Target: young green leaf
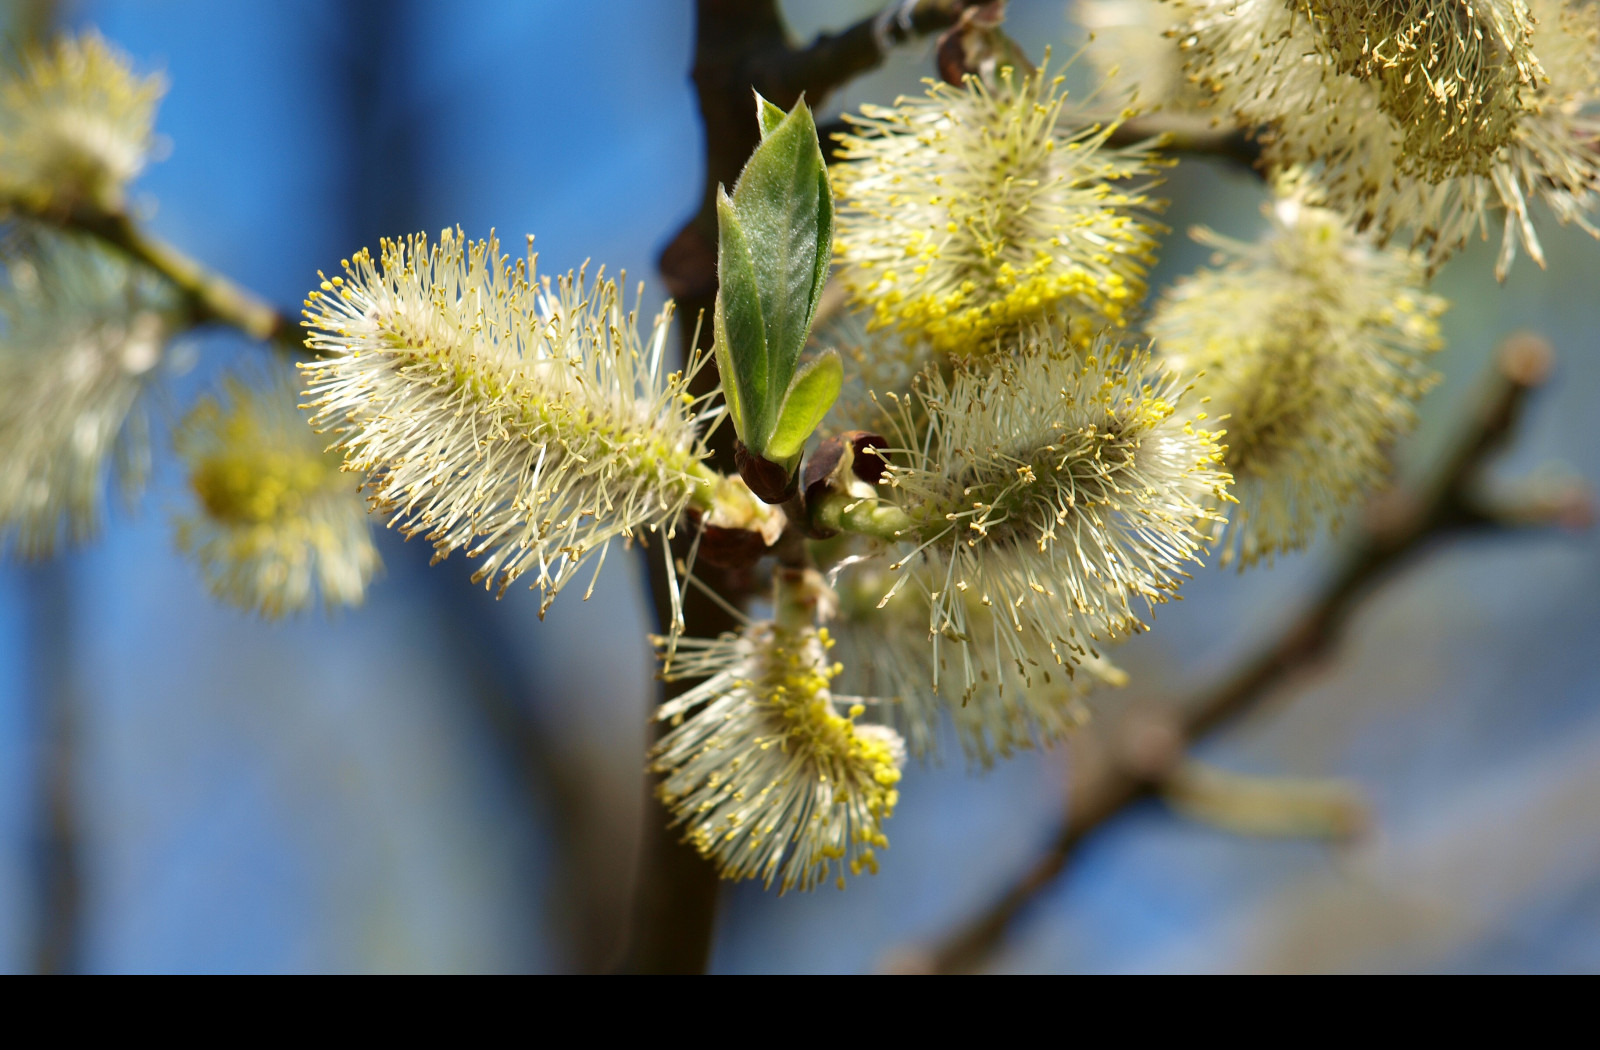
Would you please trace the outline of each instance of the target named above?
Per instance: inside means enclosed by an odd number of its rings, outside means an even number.
[[[731,199],[719,187],[717,203],[719,231],[718,262],[720,284],[714,311],[715,357],[737,436],[758,453],[763,448],[770,424],[766,393],[768,381],[768,347],[757,274],[752,256]]]
[[[829,348],[823,354],[800,369],[795,376],[787,393],[767,448],[767,457],[780,462],[796,460],[808,439],[836,400],[842,385],[843,371],[840,356],[836,350]]]
[[[786,115],[781,108],[773,104],[756,92],[755,97],[757,101],[758,113],[758,122],[762,139],[766,138],[782,121]]]
[[[802,101],[768,132],[748,162],[733,191],[732,201],[755,268],[762,316],[766,323],[767,382],[765,391],[769,420],[775,417],[805,343],[831,257],[833,207],[823,159],[810,111]]]
[[[735,432],[741,473],[761,499],[780,502],[794,489],[794,474],[806,441],[838,394],[843,370],[833,351],[797,374],[796,370],[812,324],[831,261],[834,215],[831,191],[812,116],[802,100],[786,114],[757,94],[757,119],[762,138],[730,195],[719,188],[717,197],[719,290],[714,312],[715,354]]]

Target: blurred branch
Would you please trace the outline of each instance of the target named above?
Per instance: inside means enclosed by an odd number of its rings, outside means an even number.
[[[974,6],[974,0],[906,0],[888,5],[877,14],[861,21],[836,34],[821,34],[809,45],[796,49],[785,45],[764,54],[751,56],[752,84],[758,89],[771,88],[771,99],[778,93],[808,96],[812,107],[819,106],[827,95],[850,80],[879,66],[895,46],[948,28],[957,23],[965,9]],[[722,7],[714,0],[705,6]]]
[[[1485,515],[1479,493],[1483,464],[1503,447],[1518,425],[1530,391],[1546,379],[1554,362],[1551,346],[1536,335],[1518,335],[1503,343],[1490,384],[1438,469],[1414,494],[1389,492],[1370,509],[1363,531],[1308,609],[1269,644],[1210,689],[1186,701],[1123,720],[1101,759],[1074,780],[1067,817],[1049,848],[983,911],[922,951],[897,954],[896,958],[931,972],[964,972],[980,968],[1030,901],[1055,881],[1079,843],[1134,802],[1163,792],[1183,766],[1188,747],[1249,710],[1296,671],[1326,655],[1336,645],[1355,610],[1378,583],[1442,539],[1480,530],[1585,524],[1593,513],[1575,509],[1572,498],[1524,507],[1516,514]]]
[[[1356,785],[1344,780],[1255,776],[1224,770],[1191,758],[1183,760],[1164,780],[1161,793],[1168,805],[1191,819],[1240,835],[1334,839],[1347,839],[1364,830],[1369,822],[1368,805]]]
[[[1110,135],[1108,143],[1114,146],[1127,146],[1142,143],[1153,138],[1159,139],[1159,147],[1169,152],[1215,157],[1228,161],[1260,175],[1265,174],[1259,166],[1262,155],[1261,144],[1248,129],[1214,123],[1210,117],[1191,114],[1158,112],[1133,118],[1120,124]]]
[[[42,974],[74,973],[79,969],[82,919],[82,855],[77,793],[78,706],[73,675],[70,579],[59,564],[43,563],[26,567],[22,573],[26,606],[27,649],[32,671],[29,691],[34,695],[36,716],[34,866],[35,880],[33,965]]]
[[[82,938],[82,848],[77,796],[78,706],[73,676],[70,579],[61,565],[47,562],[23,566],[21,575],[26,613],[23,621],[35,714],[33,859],[34,889],[32,962],[35,972],[42,974],[74,973],[79,969]],[[9,10],[6,29],[9,40],[18,47],[44,40],[55,27],[58,12],[55,0],[22,0]]]
[[[301,353],[304,348],[297,322],[245,288],[199,263],[165,242],[146,233],[126,213],[81,209],[64,214],[41,212],[27,215],[31,220],[94,236],[167,278],[183,296],[193,325],[215,323],[232,327],[253,338],[271,343],[284,352]]]
[[[562,861],[553,901],[530,895],[529,903],[536,906],[529,925],[558,929],[566,943],[569,966],[578,973],[602,973],[614,964],[625,932],[624,912],[629,894],[627,857],[633,825],[590,755],[553,731],[535,714],[539,695],[517,676],[514,649],[521,643],[505,633],[506,622],[483,589],[454,574],[437,571],[416,558],[406,568],[415,574],[417,591],[426,595],[450,650],[458,655],[459,695],[472,710],[515,775],[530,814],[548,814]]]

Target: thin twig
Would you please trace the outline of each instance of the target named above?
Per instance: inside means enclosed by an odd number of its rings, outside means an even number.
[[[191,324],[222,324],[236,329],[253,338],[267,342],[287,353],[305,353],[300,328],[295,320],[260,297],[143,230],[127,213],[80,209],[64,213],[36,212],[27,215],[31,220],[90,235],[165,277],[183,295]]]
[[[1138,144],[1154,138],[1159,140],[1160,148],[1170,153],[1218,157],[1262,175],[1261,146],[1256,136],[1247,129],[1213,122],[1209,117],[1159,112],[1133,118],[1120,124],[1109,136],[1108,143],[1114,146],[1126,146]]]
[[[1048,849],[982,911],[923,951],[899,952],[895,957],[907,966],[934,972],[967,972],[980,968],[1030,902],[1054,882],[1081,841],[1132,803],[1160,792],[1164,777],[1178,766],[1188,746],[1251,709],[1294,671],[1323,656],[1337,643],[1354,611],[1377,583],[1441,539],[1473,531],[1582,523],[1569,499],[1545,517],[1488,515],[1478,490],[1485,461],[1499,450],[1514,431],[1530,391],[1548,375],[1553,357],[1547,342],[1521,335],[1504,344],[1489,390],[1437,472],[1412,500],[1393,493],[1372,512],[1367,528],[1306,612],[1268,645],[1212,688],[1188,702],[1172,706],[1169,723],[1153,726],[1145,719],[1133,729],[1147,735],[1171,734],[1170,747],[1129,740],[1108,749],[1112,757],[1074,790],[1067,817]]]

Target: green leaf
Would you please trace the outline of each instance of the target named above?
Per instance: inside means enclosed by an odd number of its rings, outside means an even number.
[[[755,264],[732,200],[718,187],[717,205],[719,232],[718,254],[719,288],[714,313],[715,354],[724,391],[738,438],[754,451],[764,448],[773,413],[767,409],[767,389],[769,372],[767,332]]]
[[[744,399],[729,344],[724,313],[723,298],[719,295],[714,304],[714,359],[725,401],[735,433],[742,442],[747,431],[744,415]]]
[[[802,101],[786,114],[756,93],[757,116],[761,139],[730,195],[717,190],[719,290],[714,312],[715,352],[733,425],[744,450],[758,461],[793,471],[806,441],[838,395],[843,369],[833,350],[796,374],[831,262],[834,214],[831,191],[812,115]]]
[[[757,112],[766,134],[746,165],[732,193],[732,205],[754,266],[761,314],[766,324],[766,419],[775,418],[809,333],[831,258],[833,211],[831,193],[812,115],[802,100],[769,130],[765,100]],[[753,387],[746,391],[751,403],[759,396]]]
[[[788,389],[766,452],[768,458],[781,462],[798,457],[806,442],[836,400],[842,386],[843,372],[841,359],[837,351],[831,348],[799,370]]]
[[[755,92],[758,111],[758,122],[762,139],[766,138],[782,121],[786,115],[784,111],[761,96],[759,92]]]

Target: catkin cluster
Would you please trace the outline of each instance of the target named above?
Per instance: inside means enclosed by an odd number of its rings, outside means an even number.
[[[1314,179],[1324,203],[1384,240],[1403,235],[1436,268],[1493,221],[1503,227],[1497,273],[1503,279],[1520,247],[1542,266],[1543,250],[1533,223],[1534,204],[1542,204],[1558,219],[1600,236],[1592,220],[1595,186],[1600,177],[1600,125],[1593,110],[1600,92],[1600,8],[1587,0],[1402,0],[1378,4],[1319,0],[1178,0],[1188,75],[1208,88],[1215,109],[1261,131],[1267,165],[1282,172],[1300,166]]]
[[[177,545],[198,562],[213,593],[222,600],[271,618],[307,609],[319,593],[325,607],[359,605],[380,562],[356,479],[341,470],[341,458],[309,427],[298,407],[293,372],[281,367],[254,384],[232,376],[221,393],[200,398],[173,438],[176,450],[186,463],[195,505],[177,519]]]
[[[1032,68],[972,18],[959,28],[991,49],[958,81],[852,115],[827,174],[809,111],[756,100],[761,146],[732,194],[716,193],[721,288],[709,318],[725,388],[695,382],[702,358],[673,364],[672,304],[646,324],[603,271],[540,277],[532,249],[517,259],[455,230],[384,241],[320,278],[304,303],[306,360],[200,398],[173,434],[193,500],[176,518],[178,542],[219,598],[266,616],[361,602],[379,566],[368,510],[446,557],[461,550],[491,589],[531,580],[544,611],[583,566],[599,572],[613,543],[659,542],[672,605],[658,643],[664,679],[695,682],[663,706],[651,764],[675,824],[725,876],[802,890],[877,869],[907,756],[936,757],[948,726],[975,766],[1056,741],[1086,721],[1091,691],[1127,681],[1109,650],[1142,631],[1206,559],[1249,565],[1303,545],[1386,482],[1390,452],[1431,383],[1444,302],[1427,289],[1430,273],[1492,219],[1502,224],[1500,275],[1519,249],[1542,261],[1534,204],[1589,231],[1599,165],[1600,9],[1588,0],[1092,0],[1080,17],[1104,36],[1087,102],[1069,101],[1063,74]],[[136,239],[127,188],[156,150],[155,107],[164,88],[91,33],[34,54],[0,88],[0,545],[33,556],[97,527],[110,478],[136,489],[149,456],[143,405],[178,330],[228,313],[206,296],[222,283]],[[1202,111],[1257,136],[1273,193],[1266,232],[1251,242],[1198,230],[1216,257],[1147,303],[1147,278],[1164,234],[1153,189],[1170,160],[1122,126],[1139,107],[1198,122]],[[704,591],[741,625],[716,639],[684,636],[683,594]],[[716,471],[710,437],[726,421],[739,474]],[[35,225],[54,222],[110,231],[119,251]]]

